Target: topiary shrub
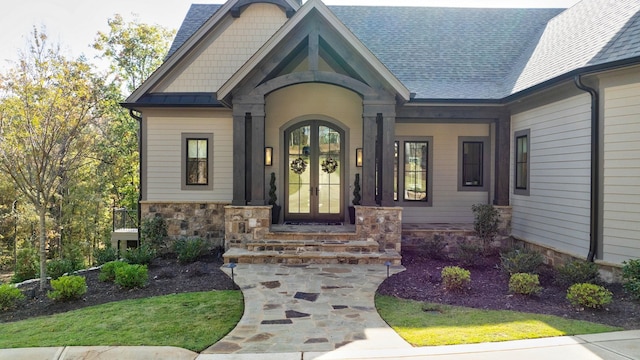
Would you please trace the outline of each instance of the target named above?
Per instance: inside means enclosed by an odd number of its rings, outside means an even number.
[[[138,264],[132,265],[127,264],[127,265],[115,268],[115,283],[120,286],[124,288],[130,289],[137,288],[141,288],[145,286],[148,280],[148,270],[146,265],[142,265]]]
[[[483,250],[486,251],[490,250],[491,243],[498,234],[500,215],[497,209],[492,204],[472,204],[472,210],[474,214],[474,228],[476,235],[482,242]]]
[[[156,249],[147,244],[143,244],[137,248],[133,249],[128,249],[123,255],[123,260],[130,264],[134,264],[147,265],[156,257]]]
[[[53,279],[57,279],[65,274],[73,272],[75,270],[72,261],[65,259],[55,259],[47,261],[47,274]]]
[[[83,276],[69,275],[67,276],[63,276],[57,279],[51,280],[51,286],[53,291],[48,292],[47,296],[51,299],[57,301],[67,301],[81,298],[87,291],[86,280]]]
[[[522,249],[515,249],[505,253],[500,253],[500,262],[501,268],[506,274],[525,273],[538,273],[538,269],[543,264],[544,260],[543,256],[539,253],[533,250],[528,250],[524,248]]]
[[[204,254],[206,250],[206,245],[205,241],[201,238],[188,238],[177,240],[174,244],[174,251],[176,252],[178,261],[182,263],[190,263],[196,261],[198,257]]]
[[[582,260],[573,260],[557,268],[556,277],[555,281],[559,284],[569,286],[573,284],[582,283],[600,284],[601,283],[599,271],[598,267],[595,263]]]
[[[624,260],[622,270],[622,277],[624,281],[623,285],[626,291],[627,291],[636,299],[640,300],[640,259],[631,260],[625,261]]]
[[[509,291],[513,293],[527,295],[534,295],[539,293],[542,289],[541,285],[540,287],[539,276],[536,274],[522,273],[515,273],[510,276],[509,285]]]
[[[567,297],[566,297],[573,306],[581,308],[587,307],[588,308],[601,308],[612,301],[612,293],[602,286],[588,283],[578,283],[580,284],[575,284],[569,287],[567,291]]]
[[[16,307],[17,303],[25,298],[21,291],[19,289],[8,284],[2,284],[0,287],[0,311],[6,311],[12,309]]]
[[[464,269],[457,266],[448,266],[443,268],[441,272],[442,282],[443,287],[448,291],[462,291],[466,289],[469,285],[471,280],[470,275],[470,271]]]
[[[99,280],[105,282],[113,282],[115,279],[116,269],[123,266],[127,266],[127,263],[120,261],[110,261],[112,262],[105,263],[102,267],[100,273],[98,277]]]
[[[31,279],[37,278],[39,273],[39,258],[36,249],[31,247],[27,247],[22,249],[17,252],[17,259],[14,274],[12,278],[11,282],[16,283]]]
[[[109,262],[118,260],[117,249],[110,246],[103,248],[96,248],[93,253],[95,265],[98,266],[105,264]]]

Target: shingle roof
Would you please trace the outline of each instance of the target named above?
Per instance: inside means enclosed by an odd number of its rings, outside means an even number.
[[[336,6],[328,7],[339,18],[418,99],[500,99],[581,67],[640,56],[640,0],[584,0],[570,9],[485,9],[416,7]],[[169,56],[217,11],[221,5],[195,4],[189,10],[169,52]]]

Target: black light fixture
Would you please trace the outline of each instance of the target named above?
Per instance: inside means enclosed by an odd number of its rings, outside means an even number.
[[[272,166],[272,162],[273,148],[271,147],[265,147],[265,157],[264,162],[265,166]]]
[[[356,148],[356,167],[362,167],[363,165],[363,153],[362,148]]]

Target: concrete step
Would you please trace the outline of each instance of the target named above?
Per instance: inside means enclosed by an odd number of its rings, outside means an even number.
[[[384,264],[389,261],[393,265],[401,265],[401,255],[395,251],[388,250],[384,252],[361,253],[341,252],[313,251],[304,252],[290,251],[252,251],[240,248],[231,248],[224,253],[223,257],[225,263],[248,264],[288,264],[292,265],[299,264],[352,264],[356,265],[371,264]]]
[[[322,252],[338,252],[361,253],[371,253],[378,252],[379,248],[379,244],[375,241],[371,240],[346,241],[342,240],[266,240],[262,241],[257,241],[247,244],[247,250],[252,251],[276,251],[295,252],[299,253],[312,251],[313,252],[321,251]]]

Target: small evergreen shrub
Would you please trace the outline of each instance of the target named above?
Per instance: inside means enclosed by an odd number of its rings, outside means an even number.
[[[123,260],[130,264],[148,265],[156,256],[156,250],[147,244],[143,244],[137,248],[133,249],[128,249],[123,255]]]
[[[492,242],[498,234],[500,215],[497,209],[492,204],[472,204],[472,210],[474,214],[474,229],[477,237],[482,241],[483,249],[488,250]]]
[[[500,254],[500,262],[501,268],[504,272],[509,274],[522,273],[531,273],[535,274],[538,273],[538,268],[543,264],[544,260],[542,255],[536,251],[524,249],[515,249],[508,252]]]
[[[64,248],[62,254],[62,258],[65,259],[71,263],[71,271],[75,271],[85,268],[84,257],[81,246],[76,244],[67,244]]]
[[[442,237],[434,237],[434,238],[424,241],[421,247],[422,252],[429,258],[434,259],[442,260],[448,257],[445,251],[447,244]]]
[[[558,284],[569,286],[573,284],[582,283],[600,284],[601,282],[598,267],[595,263],[582,260],[573,260],[557,268],[556,279],[555,279]]]
[[[457,266],[448,266],[444,267],[441,273],[442,280],[442,284],[447,291],[461,291],[468,287],[471,281],[470,276],[470,271],[464,269]]]
[[[15,308],[18,302],[24,299],[24,295],[22,293],[19,289],[8,284],[2,284],[0,287],[0,311],[4,311],[9,310]]]
[[[573,306],[578,307],[597,308],[601,308],[612,301],[612,293],[602,286],[588,283],[578,283],[580,284],[575,284],[569,287],[567,291],[567,298]]]
[[[82,298],[80,297],[87,292],[86,280],[83,276],[69,275],[67,276],[63,276],[57,279],[51,280],[51,287],[54,289],[46,295],[51,299],[57,301],[65,301]]]
[[[127,265],[115,268],[115,283],[120,286],[124,288],[130,289],[137,288],[141,288],[145,286],[148,280],[148,270],[146,265],[142,265],[138,264],[132,265],[127,264]]]
[[[118,260],[117,253],[117,249],[109,246],[104,248],[96,248],[93,253],[95,265],[99,266],[107,263],[113,261]]]
[[[112,262],[105,263],[102,267],[99,276],[99,280],[105,282],[114,282],[116,274],[116,269],[123,266],[127,266],[127,263],[120,261],[110,261]]]
[[[468,241],[463,241],[458,243],[457,258],[461,265],[468,267],[473,267],[479,265],[483,262],[484,258],[484,250],[482,246]]]
[[[140,229],[140,234],[142,242],[148,244],[156,251],[160,251],[164,245],[165,238],[168,236],[166,223],[163,217],[159,216],[152,217],[143,219]]]
[[[174,247],[174,251],[176,252],[178,261],[182,263],[190,263],[196,261],[198,257],[204,254],[206,250],[206,245],[205,241],[201,238],[189,238],[185,239],[180,239],[175,242]]]
[[[31,247],[26,248],[22,249],[17,252],[17,260],[14,273],[11,282],[16,283],[31,279],[37,278],[39,273],[39,259],[38,254],[35,248]]]
[[[626,291],[627,291],[636,299],[640,300],[640,259],[631,260],[625,261],[624,260],[622,270],[622,277],[624,281],[623,285]]]
[[[534,295],[539,293],[542,289],[540,285],[539,278],[538,274],[520,273],[515,273],[510,276],[509,285],[509,291],[514,293],[526,295]]]
[[[47,275],[53,279],[57,279],[67,273],[71,273],[75,270],[72,261],[67,259],[55,259],[47,261]]]

